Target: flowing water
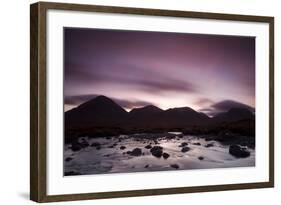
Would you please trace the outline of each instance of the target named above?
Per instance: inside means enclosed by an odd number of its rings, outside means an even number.
[[[82,175],[95,174],[118,173],[138,172],[151,171],[202,169],[238,167],[244,167],[255,166],[255,149],[248,149],[250,152],[250,156],[246,158],[237,158],[229,154],[229,146],[216,141],[206,141],[205,138],[189,135],[178,137],[176,133],[169,133],[176,136],[172,137],[162,137],[152,138],[143,137],[145,134],[132,136],[124,135],[107,138],[97,138],[91,139],[86,137],[79,139],[89,143],[89,145],[95,143],[100,145],[96,146],[88,146],[78,151],[72,151],[70,143],[65,145],[64,154],[64,169],[65,175]],[[167,159],[154,157],[149,150],[144,147],[150,144],[152,146],[159,146],[163,147],[163,152],[170,154]],[[131,151],[136,148],[140,148],[143,153],[139,156],[132,156],[126,152]],[[190,150],[186,152],[182,152],[182,146],[180,145],[184,142],[188,143]],[[119,148],[124,145],[123,149]]]

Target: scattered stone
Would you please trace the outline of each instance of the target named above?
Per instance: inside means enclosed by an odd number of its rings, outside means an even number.
[[[127,148],[125,146],[121,146],[120,149],[123,150]]]
[[[149,167],[148,163],[147,166],[146,164],[144,168],[148,168]]]
[[[180,151],[184,153],[189,151],[191,149],[188,147],[184,147],[181,149],[182,150]]]
[[[177,169],[179,168],[179,165],[177,164],[171,164],[170,167]]]
[[[156,157],[159,158],[161,158],[163,151],[163,147],[159,146],[154,146],[154,147],[150,149],[151,154]]]
[[[81,146],[77,145],[72,145],[71,148],[71,150],[75,152],[78,151],[82,149]]]
[[[70,148],[71,150],[75,152],[81,150],[82,148],[79,142],[73,142]]]
[[[201,143],[197,142],[198,143],[192,143],[194,144],[192,145],[201,146]]]
[[[133,151],[127,151],[126,153],[130,155],[132,152]]]
[[[169,154],[164,152],[162,156],[163,156],[164,159],[166,159],[170,157],[170,155]]]
[[[203,160],[205,158],[203,156],[199,156],[198,158],[199,160]]]
[[[206,148],[213,147],[215,145],[211,143],[205,145]]]
[[[180,146],[179,144],[179,147],[184,147],[188,145],[188,143],[184,142],[182,142]]]
[[[151,149],[153,147],[150,145],[151,144],[145,146],[146,149]]]
[[[250,152],[246,149],[248,148],[241,147],[240,145],[231,145],[229,148],[229,153],[234,156],[238,158],[245,158],[250,156]]]
[[[96,147],[102,145],[98,142],[93,142],[91,145],[91,147]]]
[[[68,157],[64,160],[67,162],[73,160],[73,158],[72,157]]]
[[[130,155],[134,156],[138,156],[142,155],[142,150],[140,148],[136,148],[132,150],[130,154]]]

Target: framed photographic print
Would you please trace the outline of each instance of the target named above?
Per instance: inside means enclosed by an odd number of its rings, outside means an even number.
[[[31,5],[31,56],[31,152],[30,183],[31,201],[44,202],[107,198],[244,189],[274,187],[274,179],[274,21],[274,17],[163,10],[39,2]]]

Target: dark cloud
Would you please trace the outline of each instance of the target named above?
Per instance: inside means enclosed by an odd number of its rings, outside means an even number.
[[[211,117],[216,115],[222,112],[226,112],[230,110],[232,108],[244,108],[249,110],[253,112],[255,112],[255,108],[254,108],[250,106],[236,101],[230,100],[226,100],[216,103],[212,104],[210,107],[204,108],[199,110],[199,111],[204,113]]]
[[[87,95],[81,95],[69,96],[65,96],[64,101],[65,104],[68,105],[77,106],[87,101],[95,98],[100,95],[96,94],[89,94]],[[112,98],[110,97],[112,100],[125,109],[130,109],[138,107],[144,107],[142,106],[152,105],[152,103],[146,101],[134,100],[125,100],[116,98]]]
[[[199,99],[195,101],[195,104],[202,107],[203,106],[209,105],[214,103],[214,101],[210,99],[206,98],[199,98]]]
[[[198,87],[187,80],[176,79],[170,76],[160,72],[156,72],[153,68],[148,68],[143,66],[130,64],[126,64],[112,61],[113,62],[106,62],[100,66],[96,63],[91,64],[86,62],[80,63],[66,62],[67,72],[67,76],[65,80],[67,87],[75,86],[77,82],[81,87],[81,85],[90,86],[88,85],[94,86],[102,83],[104,87],[107,84],[113,85],[114,84],[128,86],[134,86],[134,88],[147,92],[152,92],[155,94],[162,94],[165,92],[173,91],[178,92],[198,92]],[[95,72],[90,72],[92,66]],[[111,67],[111,69],[107,68]]]
[[[232,108],[243,108],[248,109],[253,112],[255,110],[254,108],[250,106],[236,101],[230,100],[226,100],[219,102],[212,105],[211,107],[217,110],[217,111],[221,111],[222,112],[227,111]]]

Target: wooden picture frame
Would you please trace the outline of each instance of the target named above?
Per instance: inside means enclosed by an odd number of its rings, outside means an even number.
[[[31,120],[30,133],[30,199],[37,202],[45,202],[109,198],[172,194],[202,192],[230,190],[274,187],[274,17],[226,14],[180,11],[117,7],[88,5],[40,2],[31,5],[30,10],[30,74],[31,78],[30,93],[30,116]],[[198,186],[151,189],[136,190],[116,191],[93,193],[81,193],[53,195],[48,195],[47,190],[47,131],[47,86],[47,53],[46,49],[47,45],[47,10],[75,11],[86,12],[96,12],[116,14],[128,14],[150,16],[187,18],[217,20],[245,22],[251,22],[264,23],[269,25],[269,88],[269,123],[269,131],[268,135],[269,141],[269,164],[268,168],[269,178],[267,181],[248,183]]]

